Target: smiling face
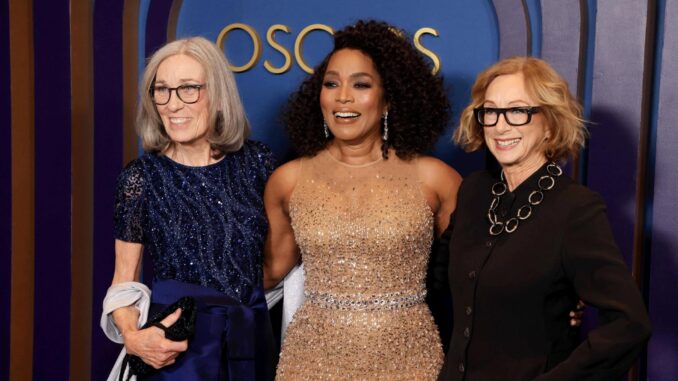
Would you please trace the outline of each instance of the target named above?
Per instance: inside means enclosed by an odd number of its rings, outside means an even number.
[[[161,119],[165,130],[172,142],[183,144],[207,143],[208,122],[209,118],[207,90],[201,88],[198,102],[190,104],[184,103],[177,95],[176,91],[171,91],[170,101],[164,105],[155,105]],[[155,79],[154,88],[175,88],[182,85],[205,85],[205,71],[201,64],[196,60],[186,55],[178,54],[167,58],[159,64]]]
[[[549,134],[543,115],[535,112],[532,116],[531,122],[522,126],[510,126],[506,121],[504,116],[500,114],[498,122],[495,127],[483,127],[485,142],[488,148],[504,169],[515,168],[539,168],[546,160],[544,143]],[[491,82],[486,91],[483,106],[501,108],[539,106],[526,90],[523,73],[517,73],[498,76]]]
[[[349,49],[343,49],[334,53],[328,63],[320,95],[320,104],[324,119],[335,138],[341,141],[358,142],[368,139],[380,139],[381,117],[387,110],[380,76],[375,67],[371,58],[359,50]]]

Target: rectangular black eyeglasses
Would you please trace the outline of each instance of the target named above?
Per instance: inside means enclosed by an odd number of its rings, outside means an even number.
[[[525,106],[523,107],[495,108],[489,107],[483,107],[475,108],[474,111],[475,118],[478,123],[484,127],[493,127],[498,123],[499,115],[503,114],[506,122],[512,126],[522,126],[531,123],[532,114],[538,113],[541,110],[536,106]]]

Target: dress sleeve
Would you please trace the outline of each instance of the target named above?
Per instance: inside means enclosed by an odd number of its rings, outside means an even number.
[[[581,299],[589,305],[596,307],[599,312],[598,326],[589,332],[588,336],[571,354],[567,359],[548,372],[537,378],[537,380],[617,380],[631,367],[650,336],[650,322],[643,301],[635,283],[629,273],[614,241],[606,214],[606,207],[600,196],[587,190],[584,202],[571,211],[563,245],[563,267],[567,276],[574,286]]]
[[[114,220],[115,238],[123,241],[139,243],[143,242],[143,220],[145,206],[144,199],[144,180],[141,168],[134,162],[123,170],[118,178],[114,209]]]

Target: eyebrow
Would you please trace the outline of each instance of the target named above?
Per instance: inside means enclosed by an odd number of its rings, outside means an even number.
[[[508,103],[509,106],[519,103],[523,103],[527,105],[529,105],[532,103],[521,99],[517,99],[519,100],[515,100]],[[489,100],[485,100],[483,103],[484,106],[487,102],[496,106],[496,103],[493,101]],[[521,106],[514,106],[517,107],[523,107]]]
[[[182,84],[186,83],[187,82],[200,82],[202,81],[192,78],[181,78],[183,79],[179,79],[179,83]],[[154,84],[168,84],[163,80],[156,80],[155,79]]]
[[[354,73],[349,76],[351,78],[368,77],[373,79],[374,77],[370,74],[366,72],[356,72],[358,73]],[[328,71],[324,74],[326,75],[339,76],[339,73],[335,71]]]

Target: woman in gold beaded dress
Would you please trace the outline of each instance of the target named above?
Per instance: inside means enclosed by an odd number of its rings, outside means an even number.
[[[425,302],[425,277],[433,235],[445,230],[456,201],[456,195],[461,179],[457,172],[439,160],[422,154],[436,142],[449,120],[449,105],[440,77],[434,76],[421,56],[399,31],[385,23],[368,21],[349,26],[335,34],[333,50],[292,97],[285,116],[290,137],[301,157],[282,166],[270,177],[265,194],[265,204],[270,225],[265,254],[265,287],[275,286],[302,257],[306,272],[305,301],[292,320],[283,344],[277,374],[277,380],[435,380],[442,364],[443,352],[436,326]]]

